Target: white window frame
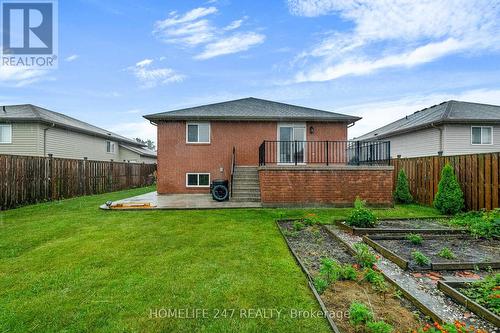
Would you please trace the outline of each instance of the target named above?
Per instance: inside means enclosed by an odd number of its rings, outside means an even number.
[[[0,141],[0,144],[12,144],[12,124],[7,124],[3,123],[5,124],[0,124],[0,127],[8,128],[10,129],[10,133],[9,140],[4,142],[2,141]]]
[[[478,146],[487,145],[485,146],[493,145],[494,140],[493,142],[494,137],[493,132],[493,126],[471,126],[470,135],[471,138],[470,139],[471,145]],[[490,128],[491,138],[491,142],[489,143],[482,143],[482,132],[483,128]],[[481,143],[473,143],[473,136],[472,132],[473,128],[480,128],[481,130]]]
[[[116,145],[114,141],[108,140],[106,140],[106,148],[105,146],[106,153],[111,154],[115,154],[116,149]],[[110,145],[110,151],[108,151],[108,142]]]
[[[210,122],[187,122],[186,125],[186,143],[189,144],[210,144],[211,142],[211,126]],[[207,142],[203,142],[199,141],[193,142],[189,141],[189,137],[188,132],[189,125],[196,125],[198,129],[198,141],[200,137],[199,132],[199,125],[208,125],[208,140]]]
[[[189,172],[191,173],[186,173],[186,177],[185,181],[186,183],[186,187],[193,188],[208,188],[210,187],[211,179],[210,173],[206,172],[198,172],[200,173],[194,172]],[[197,175],[197,183],[199,184],[199,176],[202,175],[208,175],[208,185],[190,185],[188,183],[188,179],[189,175]]]
[[[279,143],[280,139],[280,131],[281,127],[292,127],[292,134],[295,129],[295,128],[299,128],[304,129],[304,137],[305,135],[304,141],[307,141],[307,123],[301,122],[295,123],[291,122],[293,123],[278,123],[277,126],[277,139],[276,139]],[[277,165],[295,165],[295,161],[289,162],[290,163],[280,161],[280,144],[278,143],[276,151],[277,155]],[[307,144],[305,144],[304,149],[304,154],[303,161],[296,164],[299,165],[306,165],[307,163]]]

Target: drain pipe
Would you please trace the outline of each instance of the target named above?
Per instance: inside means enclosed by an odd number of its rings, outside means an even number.
[[[55,125],[53,122],[50,126],[43,129],[44,133],[43,134],[43,155],[45,158],[46,154],[46,145],[47,131],[51,128],[55,127]]]
[[[443,149],[444,151],[443,144],[443,130],[442,126],[437,126],[433,123],[431,123],[431,127],[436,129],[439,130],[439,148],[438,155],[441,156],[443,155]]]

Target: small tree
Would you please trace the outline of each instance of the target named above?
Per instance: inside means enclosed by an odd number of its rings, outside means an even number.
[[[403,169],[401,169],[398,174],[396,189],[394,193],[394,198],[397,203],[402,203],[407,204],[412,202],[413,198],[410,192],[409,188],[408,179]]]
[[[464,200],[463,193],[458,182],[456,178],[452,167],[447,163],[442,170],[441,177],[438,187],[438,191],[434,201],[434,205],[441,213],[446,214],[455,214],[461,211],[464,207]]]

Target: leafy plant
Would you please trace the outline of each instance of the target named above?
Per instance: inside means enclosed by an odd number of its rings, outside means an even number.
[[[372,284],[372,288],[376,291],[384,294],[389,290],[388,285],[384,278],[382,274],[370,268],[367,268],[364,273],[364,277],[368,282]]]
[[[367,268],[371,268],[377,262],[377,258],[375,254],[371,251],[369,246],[363,243],[357,243],[353,245],[356,253],[355,258],[358,264],[362,267]]]
[[[330,259],[322,259],[320,269],[320,274],[323,279],[329,284],[341,280],[356,280],[357,276],[357,272],[355,268],[348,264],[341,264],[334,260]]]
[[[413,252],[412,253],[412,257],[418,265],[423,266],[425,266],[429,264],[430,263],[430,259],[422,253],[419,251],[415,251]]]
[[[315,277],[313,281],[314,286],[316,290],[317,290],[319,294],[323,294],[324,292],[327,288],[329,284],[328,283],[328,282],[320,277]]]
[[[359,325],[363,325],[373,320],[373,314],[371,310],[364,304],[359,302],[352,302],[349,309],[349,319],[351,323],[352,324],[357,326]]]
[[[299,236],[299,233],[296,231],[284,230],[283,232],[285,236],[290,238],[294,238]]]
[[[442,170],[441,174],[441,178],[438,187],[438,191],[434,201],[434,205],[441,213],[446,214],[455,214],[461,211],[464,207],[464,198],[463,193],[458,182],[454,173],[453,169],[450,164],[446,164]]]
[[[469,297],[481,305],[487,308],[494,313],[500,316],[500,274],[490,275],[486,277],[482,280],[473,282],[468,284],[466,288],[461,288],[460,291],[465,295]]]
[[[408,179],[403,169],[401,169],[398,174],[396,189],[394,193],[394,198],[397,203],[410,204],[413,200],[413,198],[410,192],[409,188]]]
[[[319,218],[316,214],[310,213],[308,214],[306,214],[302,219],[302,223],[303,223],[308,226],[310,226],[315,225],[320,223],[320,219]]]
[[[423,240],[422,236],[418,234],[417,234],[410,233],[406,235],[406,239],[412,243],[414,245],[421,245]]]
[[[384,321],[376,321],[372,322],[368,322],[366,325],[366,331],[369,333],[390,333],[392,332],[394,328],[389,324]]]
[[[475,211],[459,214],[447,223],[453,226],[462,227],[468,229],[471,234],[477,237],[486,238],[490,239],[493,238],[500,238],[500,209],[496,209],[491,211]]]
[[[449,248],[445,247],[443,248],[442,248],[438,254],[438,256],[439,256],[446,259],[454,259],[456,256]]]
[[[357,197],[354,203],[354,208],[349,216],[346,220],[346,224],[350,226],[358,227],[363,228],[372,228],[376,225],[377,219],[373,212],[369,209],[365,207],[365,202],[358,197]]]
[[[295,231],[300,231],[304,229],[305,227],[306,226],[302,223],[298,221],[297,221],[293,223],[293,227]]]

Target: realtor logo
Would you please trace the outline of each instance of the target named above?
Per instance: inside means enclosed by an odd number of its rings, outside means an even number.
[[[40,0],[28,1],[6,0],[2,2],[2,53],[1,66],[47,67],[55,67],[57,58],[57,3],[54,1]]]

